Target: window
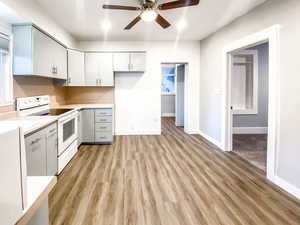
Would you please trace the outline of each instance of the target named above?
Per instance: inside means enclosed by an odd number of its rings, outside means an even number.
[[[162,89],[161,91],[163,95],[170,95],[175,94],[175,74],[176,72],[175,65],[163,65],[162,68]]]
[[[6,105],[11,104],[12,96],[11,71],[10,48],[10,44],[9,37],[5,35],[1,34],[0,35],[0,105]]]

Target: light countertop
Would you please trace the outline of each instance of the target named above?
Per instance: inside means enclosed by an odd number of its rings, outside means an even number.
[[[80,109],[89,108],[93,109],[102,108],[114,108],[114,104],[69,104],[65,105],[61,105],[53,107],[55,108],[70,108],[79,110]]]
[[[15,125],[21,127],[23,131],[24,135],[26,135],[37,130],[46,126],[56,121],[57,121],[57,117],[53,116],[30,116],[28,117],[16,117],[5,120],[0,121],[0,126],[8,126]]]
[[[59,117],[55,116],[18,116],[18,112],[9,117],[4,118],[6,119],[0,120],[0,126],[11,126],[13,125],[21,127],[23,131],[24,135],[26,135],[57,121]],[[94,109],[101,108],[114,108],[114,104],[69,104],[65,105],[61,105],[52,107],[50,108],[67,108],[79,110],[81,109],[88,108]]]

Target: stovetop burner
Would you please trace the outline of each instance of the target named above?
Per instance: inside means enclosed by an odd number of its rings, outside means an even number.
[[[60,108],[62,109],[50,109],[46,110],[36,113],[35,113],[30,116],[58,116],[68,112],[72,110],[73,109],[66,109]]]

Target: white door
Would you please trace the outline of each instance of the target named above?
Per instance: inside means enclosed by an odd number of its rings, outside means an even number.
[[[53,52],[52,42],[51,38],[50,38],[35,28],[32,28],[33,42],[32,53],[33,51],[33,74],[41,76],[54,77],[53,70],[53,61],[52,54],[53,56],[52,50]]]
[[[68,86],[83,86],[85,85],[84,74],[84,53],[79,51],[73,50],[68,50]]]
[[[99,53],[98,56],[98,61],[100,65],[99,68],[99,78],[100,86],[114,86],[114,80],[113,61],[113,54],[111,53]]]
[[[184,126],[184,103],[185,95],[184,97],[185,89],[185,65],[177,65],[176,70],[176,83],[175,81],[176,89],[175,108],[175,115],[176,119],[175,122],[176,126]]]
[[[67,80],[67,51],[65,47],[57,43],[56,41],[52,40],[53,42],[53,62],[55,69],[55,77],[58,78]]]
[[[142,72],[146,70],[146,54],[144,53],[131,53],[130,56],[130,69],[131,71]]]
[[[99,57],[99,53],[85,53],[85,85],[88,86],[100,86],[99,79],[99,72],[100,68]]]
[[[130,71],[130,53],[114,53],[113,56],[114,67],[114,71],[121,72],[125,72]]]

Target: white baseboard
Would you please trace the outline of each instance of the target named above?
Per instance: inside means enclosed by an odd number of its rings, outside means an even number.
[[[287,192],[299,199],[300,199],[300,189],[291,184],[283,179],[279,177],[278,176],[278,175],[273,176],[275,177],[268,177],[269,180]]]
[[[208,135],[207,135],[203,132],[199,130],[198,133],[199,134],[207,140],[215,145],[221,149],[222,149],[222,147],[221,142],[215,139]]]
[[[264,134],[268,133],[268,127],[233,127],[233,134]]]
[[[197,130],[188,130],[184,131],[188,134],[192,134],[190,135],[195,134],[199,134],[199,131]]]
[[[175,113],[162,113],[162,117],[175,117]]]
[[[161,131],[159,130],[116,130],[115,133],[115,135],[143,135],[161,135]]]

